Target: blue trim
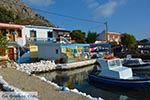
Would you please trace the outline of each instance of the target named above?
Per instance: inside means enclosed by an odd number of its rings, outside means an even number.
[[[75,49],[77,47],[89,47],[91,45],[87,44],[63,44],[62,43],[61,48],[70,48]]]
[[[136,80],[132,79],[134,80],[130,79],[132,80],[119,79],[121,80],[117,79],[112,79],[108,78],[100,77],[90,74],[88,76],[90,80],[96,82],[96,83],[100,83],[108,85],[115,86],[117,88],[121,88],[119,87],[124,88],[135,89],[133,88],[137,89],[135,88],[139,89],[138,88],[140,89],[141,88],[145,89],[143,88],[150,88],[150,81],[149,83],[150,79],[145,79],[144,77],[144,79],[140,77],[138,78],[140,79],[134,79]]]
[[[17,33],[14,31],[12,32],[10,33],[14,35]]]
[[[55,40],[52,38],[48,38],[47,41],[49,42],[53,42]]]
[[[27,25],[24,27],[28,28],[32,28],[43,29],[47,29],[52,30],[52,28],[44,26],[37,26]]]

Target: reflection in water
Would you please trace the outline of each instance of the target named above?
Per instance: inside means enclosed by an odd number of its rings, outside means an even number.
[[[150,98],[147,94],[146,92],[141,92],[143,93],[142,95],[140,90],[140,92],[134,91],[122,91],[112,90],[112,88],[109,88],[106,86],[97,87],[95,84],[90,84],[92,83],[88,82],[88,73],[92,70],[93,66],[90,66],[86,67],[78,69],[66,71],[57,71],[45,73],[38,74],[41,76],[42,76],[51,81],[54,82],[60,86],[66,86],[72,89],[75,88],[82,92],[83,92],[90,95],[94,97],[100,97],[106,100],[133,100],[142,99],[146,100]],[[133,99],[134,98],[136,99]]]

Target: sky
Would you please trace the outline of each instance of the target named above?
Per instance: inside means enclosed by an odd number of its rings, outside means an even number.
[[[89,31],[95,32],[99,33],[106,29],[106,25],[103,23],[107,22],[108,24],[108,31],[113,32],[128,33],[134,35],[137,40],[140,40],[150,38],[150,0],[20,0],[23,2],[29,7],[33,9],[36,12],[43,16],[55,25],[59,27],[64,28],[68,30],[74,30],[79,29],[86,33]]]

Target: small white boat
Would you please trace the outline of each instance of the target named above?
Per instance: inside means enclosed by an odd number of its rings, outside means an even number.
[[[95,66],[92,72],[88,75],[89,79],[89,81],[90,81],[100,84],[104,84],[110,86],[112,86],[116,88],[120,88],[133,89],[150,89],[150,77],[143,76],[133,75],[132,69],[127,67],[122,66],[122,64],[121,59],[118,58],[108,59],[101,58],[97,60],[97,66]]]
[[[137,58],[127,57],[128,58],[124,58],[122,62],[123,66],[129,67],[133,69],[134,70],[150,70],[150,62],[144,62],[141,58]]]

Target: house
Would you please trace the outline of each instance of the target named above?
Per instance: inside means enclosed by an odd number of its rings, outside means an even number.
[[[71,43],[71,40],[70,31],[62,28],[53,28],[53,38],[54,36],[58,44],[59,43]]]
[[[23,25],[14,24],[10,23],[0,23],[0,32],[6,35],[9,42],[16,42],[17,40],[17,38],[22,38],[22,31]]]
[[[21,25],[10,23],[0,23],[0,32],[5,35],[6,35],[7,39],[9,43],[8,44],[8,49],[7,51],[3,51],[7,54],[5,56],[3,52],[1,54],[3,54],[0,58],[2,57],[9,58],[11,60],[15,60],[17,59],[25,53],[27,52],[26,49],[26,47],[30,49],[30,57],[34,59],[35,58],[37,58],[37,54],[38,50],[37,46],[34,44],[38,43],[42,43],[46,42],[53,43],[62,43],[67,44],[72,42],[70,42],[71,40],[70,31],[62,28],[58,28],[42,26],[25,25]]]
[[[27,45],[30,49],[30,57],[32,60],[37,59],[38,55],[38,48],[36,44],[39,43],[48,43],[46,42],[51,43],[70,43],[71,40],[70,31],[62,28],[56,28],[52,27],[40,26],[26,25],[25,27],[24,25],[23,32],[26,38],[26,47]]]
[[[38,48],[38,59],[54,60],[57,60],[57,62],[69,62],[78,61],[80,60],[87,59],[87,57],[86,53],[90,52],[89,51],[89,44],[70,44],[54,43],[48,43],[50,42],[45,43],[39,42],[38,44],[37,42]]]
[[[25,25],[22,31],[23,31],[24,35],[25,35],[26,43],[27,44],[33,43],[36,42],[41,42],[48,41],[52,42],[52,40],[53,42],[52,37],[48,37],[52,34],[52,28],[44,26],[37,26],[29,25]]]
[[[108,32],[104,31],[98,35],[97,40],[98,41],[102,41],[103,42],[104,41],[109,43],[112,42],[117,42],[115,43],[119,44],[121,40],[121,34],[116,32]]]
[[[0,23],[0,33],[4,34],[6,36],[9,43],[8,44],[8,50],[3,52],[6,52],[4,57],[4,54],[3,57],[7,59],[14,60],[16,59],[18,46],[20,44],[16,44],[18,43],[18,40],[22,40],[23,38],[23,32],[22,34],[23,25],[21,25],[10,23]],[[1,57],[2,59],[2,56]]]
[[[35,42],[48,42],[46,41],[53,43],[51,42],[64,43],[70,43],[71,38],[70,35],[70,31],[62,28],[56,28],[52,27],[40,26],[26,25],[23,29],[23,33],[24,33],[28,44]]]

